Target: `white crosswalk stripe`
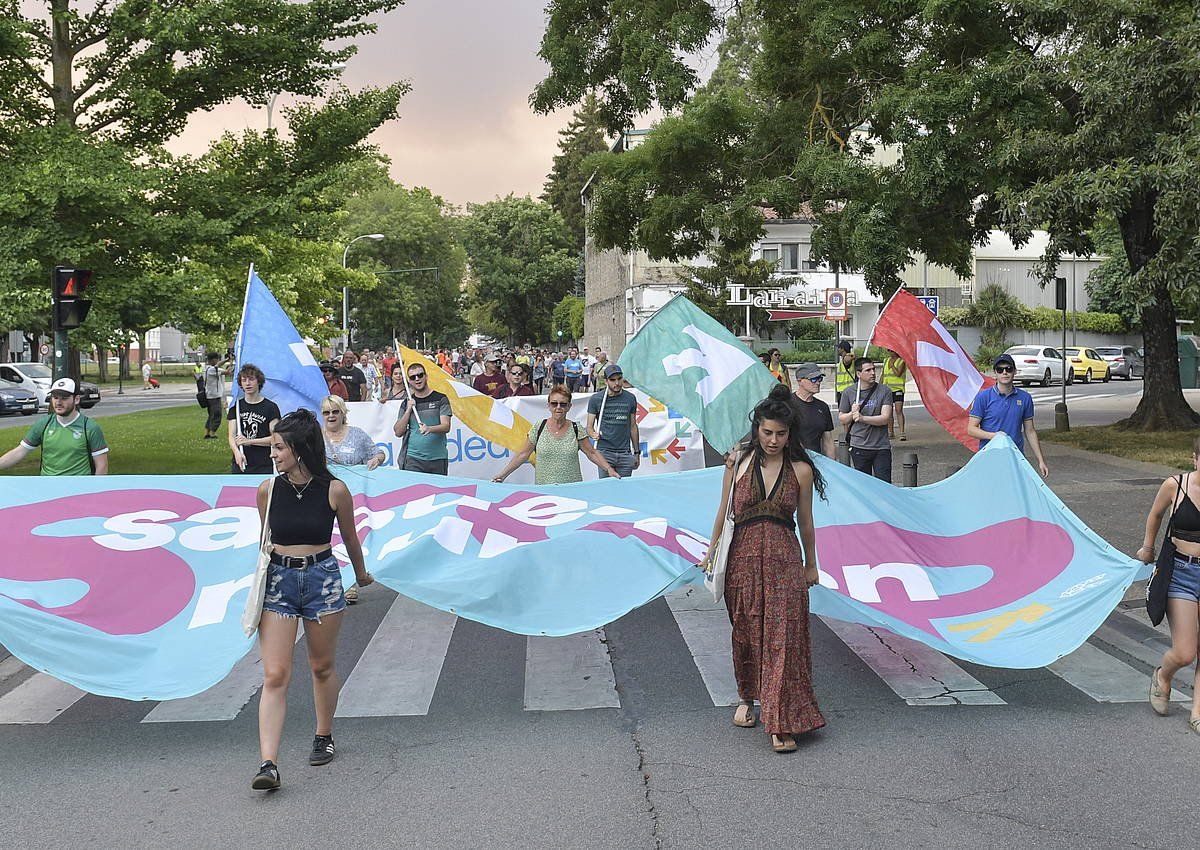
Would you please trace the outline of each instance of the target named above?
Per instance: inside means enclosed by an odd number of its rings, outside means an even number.
[[[0,697],[0,724],[38,724],[49,723],[85,696],[86,692],[40,671]]]
[[[881,629],[876,629],[821,616],[822,621],[896,693],[910,705],[1002,705],[1006,702],[944,655],[922,644]]]
[[[455,616],[397,596],[342,686],[338,717],[414,716],[427,714],[441,678],[457,620]],[[966,705],[1006,705],[1006,700],[950,658],[925,645],[882,630],[822,617],[822,622],[893,692],[911,706]],[[1046,669],[1094,701],[1105,703],[1138,703],[1147,699],[1148,671],[1158,664],[1170,638],[1165,626],[1150,628],[1141,611],[1122,611],[1100,627],[1090,641]],[[525,644],[523,708],[531,712],[620,708],[620,698],[603,628],[567,637],[528,637]],[[703,587],[687,587],[668,594],[660,616],[671,616],[687,648],[679,663],[694,663],[713,706],[735,705],[738,699],[730,652],[731,629],[724,603],[714,604]],[[0,724],[47,724],[57,719],[88,695],[10,657],[0,662]],[[261,662],[256,646],[218,685],[195,697],[158,703],[141,720],[147,723],[228,721],[242,714],[261,685]],[[1192,699],[1192,671],[1186,669],[1176,678],[1170,699],[1180,703]]]
[[[601,629],[562,637],[531,636],[527,638],[524,699],[525,710],[554,711],[620,707],[613,667],[607,650],[605,632]]]
[[[730,651],[732,631],[725,604],[713,603],[710,592],[702,587],[692,585],[672,591],[665,598],[714,705],[725,706],[737,704],[739,700]]]
[[[336,717],[407,716],[427,714],[442,670],[457,619],[454,615],[398,595],[341,689]]]
[[[234,719],[261,688],[263,681],[260,649],[257,641],[251,651],[238,662],[223,680],[200,694],[191,697],[161,702],[140,722],[146,723],[163,722],[194,722],[228,720]],[[303,630],[301,626],[297,630],[296,643],[303,636]]]

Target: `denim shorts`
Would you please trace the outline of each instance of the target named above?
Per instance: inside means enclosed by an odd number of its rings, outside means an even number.
[[[322,616],[342,612],[347,604],[344,595],[339,563],[333,555],[325,559],[301,568],[286,567],[275,563],[269,563],[263,609],[287,617],[300,617],[306,620],[319,622]]]
[[[1177,556],[1174,560],[1171,580],[1168,586],[1167,594],[1168,598],[1184,599],[1193,602],[1200,602],[1200,565]]]

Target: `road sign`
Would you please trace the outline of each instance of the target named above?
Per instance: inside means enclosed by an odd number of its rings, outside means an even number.
[[[825,319],[828,321],[843,321],[848,318],[847,305],[847,291],[842,289],[825,289],[825,308],[826,306]]]
[[[50,346],[46,343],[41,343],[39,350],[40,354],[44,356],[48,354],[50,350]]]
[[[916,296],[917,300],[921,301],[932,314],[936,317],[939,311],[940,296],[933,295],[931,296],[928,295],[924,296]]]

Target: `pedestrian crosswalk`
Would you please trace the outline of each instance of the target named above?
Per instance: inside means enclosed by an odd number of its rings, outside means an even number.
[[[470,635],[454,638],[458,617],[403,597],[380,594],[368,603],[388,608],[368,638],[363,628],[360,646],[347,648],[337,716],[345,718],[425,716],[455,666],[446,662]],[[882,630],[822,617],[813,619],[814,656],[818,667],[837,663],[872,691],[907,706],[1008,706],[1037,699],[1004,689],[1007,672],[964,665],[925,645]],[[605,628],[565,637],[530,637],[516,643],[509,635],[501,642],[513,661],[505,675],[524,675],[523,699],[512,710],[538,712],[621,709],[621,693]],[[1146,701],[1150,672],[1169,643],[1169,632],[1149,626],[1142,613],[1117,611],[1080,649],[1045,668],[1038,690],[1048,690],[1056,679],[1085,698],[1098,703],[1133,703]],[[655,665],[693,665],[700,676],[695,698],[722,707],[739,701],[730,656],[730,624],[723,604],[716,604],[702,587],[676,589],[647,609],[677,629],[687,653],[678,657],[622,658],[622,676],[654,675]],[[0,661],[0,724],[51,724],[70,714],[86,698],[90,717],[108,703],[125,707],[118,715],[128,719],[130,702],[94,697],[10,658]],[[231,721],[253,711],[253,701],[261,686],[261,660],[255,648],[217,685],[194,697],[145,705],[141,723]],[[1176,679],[1171,699],[1178,702],[1192,699],[1191,671],[1183,671]],[[516,661],[523,643],[523,669]]]

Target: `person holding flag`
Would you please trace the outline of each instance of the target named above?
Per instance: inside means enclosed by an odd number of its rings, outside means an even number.
[[[450,429],[452,411],[448,396],[429,387],[427,367],[421,363],[407,364],[407,378],[410,391],[409,396],[394,426],[395,435],[404,439],[403,470],[446,476],[448,472],[447,435]]]
[[[236,398],[227,415],[228,423],[228,441],[232,452],[231,473],[268,474],[274,472],[270,455],[271,433],[281,416],[278,406],[260,393],[267,380],[262,370],[252,363],[244,363],[238,372],[237,381],[242,397]]]
[[[1037,469],[1044,479],[1048,473],[1034,424],[1034,404],[1031,395],[1025,390],[1014,386],[1016,366],[1013,357],[1007,353],[997,356],[993,366],[997,383],[978,392],[970,409],[967,431],[968,435],[979,440],[980,450],[1000,433],[1006,433],[1023,454],[1027,439],[1037,461]]]

